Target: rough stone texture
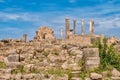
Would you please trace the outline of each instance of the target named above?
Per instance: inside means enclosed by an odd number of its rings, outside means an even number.
[[[120,73],[117,69],[113,68],[112,72],[112,76],[111,79],[114,80],[120,80]]]
[[[85,48],[83,51],[84,58],[85,62],[85,66],[86,70],[89,70],[99,67],[100,61],[99,52],[98,48]]]
[[[54,39],[54,34],[53,30],[47,27],[43,26],[41,27],[40,28],[37,32],[36,37],[38,39]]]
[[[120,72],[116,69],[114,68],[112,71],[112,76],[116,77],[120,77]]]
[[[9,55],[7,58],[8,61],[11,62],[19,62],[19,55]]]
[[[117,44],[119,41],[116,37],[112,37],[110,38],[109,38],[107,42],[108,42],[109,45],[113,44]]]
[[[111,77],[112,80],[120,80],[120,77]]]
[[[23,65],[19,62],[16,62],[19,60],[15,57],[12,57],[16,59],[12,59],[10,56],[9,60],[6,56],[4,59],[4,61],[7,67],[15,68],[21,66],[19,65]],[[15,61],[15,62],[14,63],[14,61]]]
[[[74,71],[80,71],[81,69],[81,67],[76,63],[72,63],[74,64],[69,64],[69,68],[70,68]]]
[[[85,80],[92,80],[89,78],[85,78]]]
[[[77,80],[83,80],[80,78],[80,74],[82,73],[84,65],[82,65],[84,61],[82,60],[85,60],[85,64],[86,70],[98,67],[98,66],[100,63],[99,52],[97,48],[90,48],[93,40],[90,39],[94,39],[98,38],[94,35],[78,35],[74,34],[70,35],[68,39],[54,39],[53,30],[46,27],[41,27],[36,33],[36,38],[25,43],[25,42],[18,40],[6,40],[0,41],[0,59],[1,63],[0,68],[5,63],[6,65],[5,69],[0,69],[0,80],[15,80],[13,79],[20,80],[67,80],[69,79],[67,78],[72,76],[72,79]],[[91,79],[96,77],[101,79],[101,76],[99,76],[95,74]],[[117,77],[112,76],[111,78],[120,78],[116,76]],[[85,80],[90,80],[89,78]],[[68,32],[70,31],[68,28]],[[61,74],[62,71],[62,76]]]
[[[69,69],[69,65],[67,61],[65,62],[60,66],[64,69],[65,70]]]
[[[7,75],[2,75],[0,76],[0,80],[10,80],[10,76],[12,75],[9,74],[5,74]]]
[[[65,43],[78,44],[82,46],[92,45],[91,44],[91,37],[87,36],[83,36],[75,35],[70,35],[69,38],[69,40],[68,38],[65,42],[64,40]]]
[[[94,80],[102,80],[102,75],[100,74],[94,73],[90,73],[90,78]]]
[[[73,76],[71,80],[83,80],[80,78],[74,77]]]

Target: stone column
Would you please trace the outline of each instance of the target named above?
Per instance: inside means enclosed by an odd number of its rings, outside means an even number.
[[[36,31],[36,38],[38,35],[38,31]]]
[[[60,36],[62,40],[63,38],[63,32],[64,32],[62,28],[60,31]]]
[[[93,35],[94,33],[94,21],[90,20],[90,35]]]
[[[82,20],[81,25],[81,30],[83,36],[84,34],[84,20]]]
[[[74,30],[73,28],[74,32],[72,33],[76,34],[76,20],[73,20],[73,22]]]
[[[22,41],[25,42],[27,41],[27,34],[24,34],[23,37]]]
[[[34,39],[38,39],[38,31],[36,31],[36,37],[35,35]]]
[[[65,23],[66,31],[66,38],[69,38],[69,32],[70,28],[69,19],[67,18],[65,19],[66,25]]]

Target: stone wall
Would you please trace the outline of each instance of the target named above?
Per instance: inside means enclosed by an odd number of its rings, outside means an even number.
[[[86,70],[91,70],[95,68],[99,67],[100,63],[99,50],[98,48],[86,48],[83,50],[83,54],[85,62],[85,66]]]
[[[40,28],[36,33],[36,38],[39,39],[54,39],[54,31],[51,29],[45,26],[44,26],[40,27]]]
[[[72,44],[76,44],[82,46],[88,46],[92,45],[93,40],[97,39],[96,38],[96,37],[87,36],[77,35],[71,35],[70,34],[69,39],[64,40],[63,42]]]

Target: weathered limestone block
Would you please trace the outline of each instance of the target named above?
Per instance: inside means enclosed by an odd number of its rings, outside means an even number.
[[[100,74],[95,73],[91,73],[90,76],[91,79],[94,80],[102,80],[102,75]]]
[[[120,77],[120,72],[116,69],[114,68],[112,71],[112,76],[116,77]]]
[[[0,73],[3,74],[8,73],[6,74],[11,74],[12,70],[11,68],[7,69],[0,69]]]
[[[120,77],[111,77],[111,80],[120,80]]]
[[[43,78],[41,74],[36,74],[35,76],[34,74],[34,79],[37,80],[42,80]]]
[[[7,67],[15,68],[21,66],[19,65],[23,65],[19,62],[18,63],[19,60],[17,56],[8,56],[10,57],[6,57],[5,56],[4,61]]]
[[[117,69],[113,68],[112,72],[112,76],[111,79],[114,80],[120,80],[120,73]]]
[[[85,80],[92,80],[89,78],[85,78]]]
[[[69,65],[67,61],[65,62],[60,66],[64,69],[65,70],[69,69]]]
[[[72,50],[70,53],[70,55],[75,56],[74,61],[77,63],[82,60],[83,56],[83,51],[76,49],[78,50]]]
[[[36,68],[33,67],[36,65],[32,64],[27,64],[29,65],[25,65],[24,68],[27,73],[32,71]]]
[[[10,80],[10,74],[6,74],[8,75],[2,75],[0,76],[0,80]]]
[[[81,78],[73,77],[72,76],[71,80],[83,80]]]
[[[61,75],[63,76],[52,75],[51,74],[50,79],[47,80],[68,80],[68,75],[66,74]]]
[[[98,48],[85,48],[83,51],[84,58],[85,62],[85,66],[86,70],[89,70],[99,67],[100,61],[99,52]]]
[[[9,55],[7,58],[8,61],[11,62],[19,62],[19,57],[20,59],[19,55]]]
[[[99,49],[97,48],[85,48],[84,51],[84,58],[93,57],[99,57]]]
[[[20,80],[22,78],[22,74],[15,74],[14,76],[13,74],[13,78],[17,80]]]
[[[52,54],[50,54],[47,56],[50,61],[54,63],[55,62],[59,61],[59,58],[56,56]]]
[[[72,63],[74,64],[69,64],[69,68],[70,68],[74,71],[80,71],[81,69],[81,67],[76,63]]]
[[[25,74],[21,77],[23,77],[23,79],[27,80],[34,79],[35,74],[31,73],[32,74]]]

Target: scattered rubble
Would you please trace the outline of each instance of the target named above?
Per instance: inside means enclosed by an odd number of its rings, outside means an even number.
[[[69,19],[67,19],[66,22],[66,38],[61,40],[62,39],[56,39],[54,36],[54,31],[51,29],[47,27],[40,27],[40,28],[37,32],[36,30],[36,35],[34,39],[30,41],[26,41],[27,37],[26,33],[25,36],[24,34],[22,40],[1,40],[0,43],[0,80],[83,80],[83,76],[85,80],[103,80],[105,73],[104,74],[99,74],[91,71],[89,76],[85,76],[84,71],[89,71],[98,68],[100,64],[99,49],[97,48],[92,48],[92,46],[93,42],[99,38],[101,39],[101,36],[99,35],[95,35],[94,32],[94,25],[93,21],[90,21],[90,35],[85,35],[84,32],[84,26],[82,26],[82,35],[76,35],[75,32],[76,26],[74,26],[74,34],[71,34],[71,32],[69,24]],[[111,73],[112,73],[111,79],[114,80],[120,80],[120,72],[115,69],[113,69]],[[109,43],[114,42],[110,40]],[[115,43],[117,42],[115,41],[114,41]]]

